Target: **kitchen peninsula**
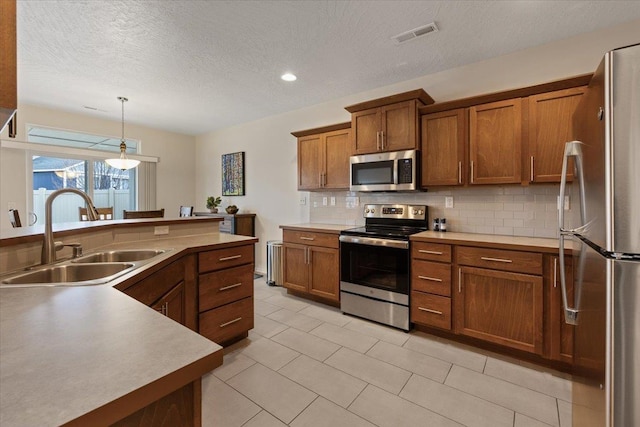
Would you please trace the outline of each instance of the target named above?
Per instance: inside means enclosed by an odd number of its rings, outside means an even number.
[[[219,233],[216,218],[184,218],[171,220],[130,220],[84,223],[78,228],[68,225],[59,228],[56,240],[82,240],[86,252],[95,250],[160,249],[164,252],[138,268],[103,285],[87,286],[70,286],[4,287],[0,289],[0,421],[0,425],[126,425],[130,422],[149,422],[159,416],[175,425],[200,425],[200,377],[222,364],[222,347],[198,334],[197,305],[198,284],[196,267],[199,255],[252,247],[258,239]],[[144,299],[130,292],[137,284],[162,282],[148,279],[161,276],[175,265],[183,265],[183,326],[140,302]],[[42,238],[37,229],[26,228],[2,235],[0,242],[1,265],[3,273],[24,267]],[[166,227],[167,234],[153,235],[157,227]]]

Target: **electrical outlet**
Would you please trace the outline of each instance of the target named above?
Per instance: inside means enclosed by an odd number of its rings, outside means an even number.
[[[335,206],[336,204],[336,198],[332,196],[330,199],[330,204],[331,206]]]
[[[322,202],[323,206],[327,206],[328,202],[328,198],[327,197],[323,197],[323,198]]]
[[[154,229],[154,235],[165,235],[169,234],[169,226],[155,226]]]
[[[570,210],[570,198],[569,196],[565,196],[564,199],[564,210]],[[561,203],[560,200],[560,196],[557,196],[557,210],[560,210]]]
[[[305,196],[301,196],[299,200],[299,204],[302,205],[306,205],[306,198]]]
[[[453,198],[452,196],[449,196],[445,197],[445,208],[453,208]]]

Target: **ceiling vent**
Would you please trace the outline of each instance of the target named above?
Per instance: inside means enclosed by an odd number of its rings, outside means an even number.
[[[434,21],[432,23],[410,30],[397,35],[392,37],[396,44],[401,44],[408,41],[428,34],[433,33],[439,31]]]

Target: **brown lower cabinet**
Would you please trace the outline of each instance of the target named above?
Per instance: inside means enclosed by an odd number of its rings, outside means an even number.
[[[194,330],[196,329],[196,321],[195,300],[197,283],[195,279],[195,255],[187,255],[175,261],[137,282],[125,288],[120,288],[124,293],[153,308],[162,314]],[[139,410],[114,424],[119,427],[140,426],[159,427],[163,426],[190,427],[199,424],[201,410],[200,391],[200,379],[179,389]]]
[[[199,285],[198,290],[199,333],[222,346],[247,336],[248,330],[254,327],[253,300],[254,244],[251,242],[223,248],[200,252],[198,258]]]
[[[547,356],[554,360],[569,363],[573,363],[573,350],[574,330],[575,326],[567,324],[564,318],[564,310],[561,289],[559,263],[558,256],[547,256],[546,265],[548,269],[547,277],[550,284],[548,288],[548,295],[546,303],[548,307],[546,319],[547,323],[546,333],[548,336],[548,349]],[[573,301],[574,297],[573,286],[573,279],[571,258],[568,258],[565,269],[568,301]]]
[[[565,370],[573,364],[573,326],[564,323],[558,256],[552,253],[535,252],[531,250],[514,250],[514,246],[496,247],[470,246],[466,244],[445,244],[428,241],[411,240],[411,320],[416,327],[475,344],[487,343],[487,348],[516,356],[546,363]],[[566,273],[569,299],[573,301],[571,258],[567,257]]]
[[[532,353],[542,354],[543,346],[543,284],[542,277],[517,273],[462,266],[458,266],[459,282],[456,297],[456,332],[465,335]]]
[[[339,302],[339,267],[340,263],[338,235],[329,233],[303,232],[284,230],[283,235],[283,286],[294,291],[334,302]]]

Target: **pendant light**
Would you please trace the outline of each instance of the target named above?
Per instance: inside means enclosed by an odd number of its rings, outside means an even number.
[[[120,157],[116,158],[106,159],[105,162],[109,165],[113,167],[118,169],[125,170],[137,167],[141,161],[133,159],[128,159],[126,156],[126,146],[124,132],[124,103],[129,100],[125,97],[116,97],[122,104],[122,134],[120,146]]]

